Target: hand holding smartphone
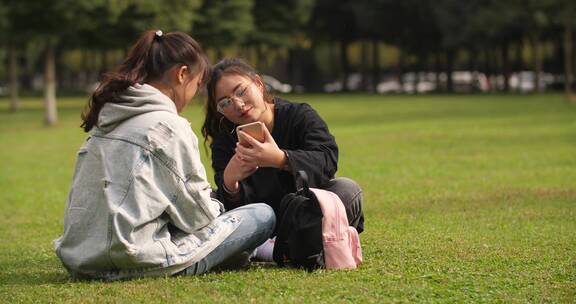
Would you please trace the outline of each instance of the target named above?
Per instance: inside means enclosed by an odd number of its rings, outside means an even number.
[[[255,139],[261,142],[265,142],[264,124],[258,121],[256,122],[250,123],[238,126],[236,129],[236,133],[239,134],[239,130],[244,132]],[[245,141],[242,137],[238,136],[238,139],[239,143],[245,146],[249,145],[249,143]]]

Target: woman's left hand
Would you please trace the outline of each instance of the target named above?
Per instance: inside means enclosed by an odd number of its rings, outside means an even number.
[[[285,167],[287,161],[285,153],[279,148],[267,128],[264,128],[265,138],[265,142],[260,142],[243,131],[239,131],[239,136],[243,138],[249,145],[248,146],[244,146],[238,143],[235,150],[239,157],[245,161],[255,163],[260,167],[272,167],[281,169]]]

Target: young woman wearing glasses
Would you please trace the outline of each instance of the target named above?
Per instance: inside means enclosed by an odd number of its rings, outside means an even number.
[[[263,202],[269,205],[277,212],[280,202],[284,195],[296,191],[294,175],[299,170],[307,171],[310,187],[326,189],[336,193],[344,203],[349,221],[359,232],[363,231],[362,192],[357,183],[347,178],[335,176],[338,160],[338,147],[325,122],[311,106],[305,103],[296,103],[271,96],[267,91],[261,77],[251,66],[239,59],[226,59],[213,66],[210,79],[207,84],[208,96],[206,107],[206,116],[202,131],[211,148],[212,156],[212,165],[215,172],[215,181],[218,187],[218,196],[228,210],[250,203]],[[265,124],[265,142],[260,142],[244,132],[236,133],[235,126],[258,121]],[[243,137],[249,144],[244,146],[238,143],[238,137]]]

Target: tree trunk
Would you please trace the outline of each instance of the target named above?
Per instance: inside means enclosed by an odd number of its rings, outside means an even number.
[[[10,111],[15,112],[18,110],[19,104],[19,89],[18,72],[17,51],[15,47],[11,45],[8,48],[8,68],[9,80],[10,102]]]
[[[256,67],[258,71],[262,71],[264,68],[264,60],[260,60],[263,58],[264,58],[265,54],[263,47],[260,43],[256,47]],[[286,61],[289,62],[289,60]]]
[[[78,74],[78,78],[79,86],[84,89],[87,89],[89,81],[87,80],[89,79],[88,74],[88,63],[87,53],[86,49],[82,49],[81,51],[80,70]]]
[[[361,41],[361,78],[361,87],[364,92],[366,92],[370,91],[369,83],[369,69],[368,65],[369,49],[368,42],[366,41]]]
[[[56,104],[56,85],[55,68],[54,47],[50,41],[46,47],[45,59],[44,82],[44,99],[45,115],[44,119],[45,125],[52,126],[50,125],[55,125],[58,121],[57,109]]]
[[[490,68],[492,72],[493,83],[494,87],[494,92],[502,91],[503,88],[502,83],[499,82],[498,77],[499,70],[498,69],[499,64],[498,59],[498,50],[495,48],[490,48],[488,52],[489,59],[490,63]]]
[[[503,87],[504,92],[509,92],[510,90],[509,84],[510,80],[510,70],[509,49],[509,44],[505,41],[502,45],[501,51],[502,59],[502,72],[504,79],[504,89]]]
[[[488,48],[485,48],[481,50],[482,58],[482,70],[486,77],[488,82],[488,89],[491,93],[493,90],[493,85],[489,62],[489,52]]]
[[[342,91],[346,92],[349,91],[348,85],[349,67],[348,57],[347,54],[348,42],[345,38],[340,41],[340,60],[342,71]]]
[[[404,71],[405,57],[404,52],[401,48],[400,50],[398,64],[397,66],[396,73],[397,80],[399,85],[399,89],[401,93],[404,93],[404,79],[403,77]]]
[[[450,94],[454,92],[453,79],[452,75],[453,73],[454,62],[455,52],[453,49],[449,49],[446,54],[447,56],[446,64],[447,82],[447,90]]]
[[[298,64],[298,59],[296,58],[295,49],[291,47],[288,51],[287,69],[289,77],[289,81],[288,82],[293,86],[291,87],[296,87],[298,80],[299,77],[298,72],[299,67],[297,66]],[[258,58],[263,58],[262,55],[259,55]]]
[[[522,92],[521,83],[521,71],[524,70],[524,65],[523,54],[524,44],[520,41],[516,47],[516,62],[517,82],[516,90],[517,94]]]
[[[246,46],[242,49],[243,51],[243,56],[249,64],[253,65],[251,66],[256,66],[255,63],[253,59],[253,46]],[[261,71],[261,70],[258,66],[256,70]]]
[[[413,82],[413,93],[415,94],[419,94],[418,88],[420,80],[421,62],[422,55],[421,54],[417,54],[416,59],[416,63],[412,66],[414,67],[413,70],[412,68],[414,77]]]
[[[539,36],[536,32],[531,38],[531,41],[533,53],[533,66],[535,75],[534,76],[534,91],[537,92],[541,92],[541,88],[540,84],[541,82],[540,77],[542,69],[541,50],[541,46],[539,40]]]
[[[515,60],[516,64],[515,69],[516,71],[520,71],[524,69],[524,62],[523,53],[524,45],[522,41],[519,41],[515,48]]]
[[[106,49],[102,49],[104,50],[100,50],[100,61],[101,65],[100,66],[100,78],[102,79],[104,76],[108,71],[107,69],[108,65],[108,53]]]
[[[469,52],[468,69],[470,71],[474,74],[476,74],[477,73],[479,69],[478,64],[478,52],[475,48],[471,48],[467,51]],[[472,80],[468,88],[470,92],[478,91],[482,92],[482,88],[481,79],[479,75],[472,79]]]
[[[377,92],[377,88],[380,81],[380,61],[379,42],[375,37],[372,41],[372,90],[373,92]]]
[[[571,14],[566,14],[564,22],[565,31],[564,36],[564,69],[565,79],[564,86],[565,96],[568,101],[573,101],[572,91],[573,75],[573,46],[572,25]]]
[[[477,59],[477,53],[476,49],[472,48],[465,50],[468,52],[469,56],[467,63],[467,67],[468,71],[477,71],[476,61]]]
[[[436,91],[440,92],[445,90],[442,88],[441,75],[442,71],[441,64],[441,55],[438,51],[433,54],[433,63],[434,75],[434,79],[436,90]]]

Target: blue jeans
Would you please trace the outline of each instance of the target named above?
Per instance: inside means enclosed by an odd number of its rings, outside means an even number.
[[[240,217],[240,225],[219,245],[210,253],[205,257],[178,274],[180,275],[195,275],[202,274],[230,258],[237,256],[245,252],[250,253],[269,238],[275,229],[276,219],[273,209],[266,204],[259,203],[257,204],[250,204],[231,210],[224,214],[233,214]]]

